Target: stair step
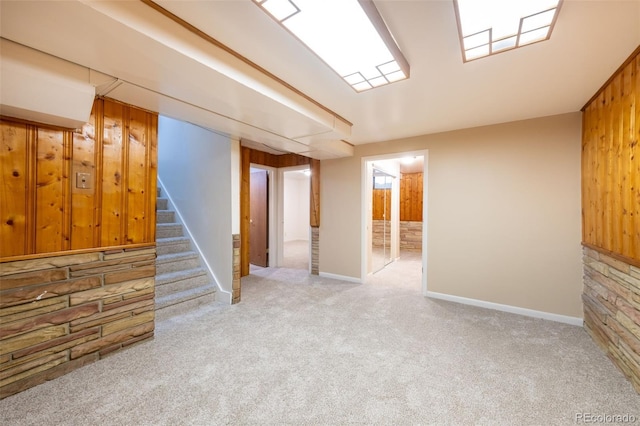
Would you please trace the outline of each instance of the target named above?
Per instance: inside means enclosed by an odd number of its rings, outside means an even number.
[[[183,237],[159,238],[156,239],[156,251],[158,256],[165,255],[165,254],[182,252],[191,250],[191,246],[189,238],[182,236]]]
[[[165,254],[157,256],[156,261],[156,275],[161,275],[166,273],[192,269],[196,268],[200,266],[198,253],[191,251],[177,253]]]
[[[156,226],[156,238],[163,238],[178,237],[183,236],[183,228],[181,224],[175,223],[158,223]]]
[[[170,210],[158,210],[156,214],[157,219],[157,223],[176,223],[175,216],[175,212]]]
[[[156,275],[156,285],[155,289],[157,298],[191,289],[208,285],[210,282],[209,278],[206,272],[203,268],[195,268],[186,270],[163,273],[165,274]]]
[[[167,210],[168,208],[168,199],[166,198],[162,198],[158,197],[157,200],[156,210]]]
[[[216,303],[216,286],[212,284],[206,270],[200,266],[199,255],[191,249],[192,244],[189,238],[184,235],[184,227],[176,221],[175,211],[169,209],[168,198],[161,197],[162,192],[159,186],[157,190],[156,239],[156,275],[155,288],[156,322],[169,317],[186,313],[203,305],[210,305]]]
[[[156,321],[161,321],[170,317],[185,313],[204,305],[210,305],[216,302],[216,291],[215,286],[211,285],[204,286],[176,293],[161,297],[156,297],[156,308],[155,317]]]

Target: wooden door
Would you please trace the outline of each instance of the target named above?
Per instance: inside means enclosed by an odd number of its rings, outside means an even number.
[[[250,175],[250,219],[249,242],[249,262],[257,266],[268,267],[268,174],[266,170],[260,170],[258,171],[252,171]]]

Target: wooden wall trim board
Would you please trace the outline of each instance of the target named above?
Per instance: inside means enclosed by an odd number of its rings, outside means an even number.
[[[260,165],[276,168],[288,167],[304,165],[309,165],[311,160],[310,158],[291,153],[279,155],[276,155],[269,153],[248,148],[249,151],[250,163]]]
[[[637,49],[634,57],[626,61],[625,65],[583,110],[582,161],[582,194],[583,242],[589,246],[622,256],[627,262],[640,260],[640,147],[637,143],[640,139],[640,70],[640,49]]]
[[[312,159],[310,165],[311,174],[310,177],[310,227],[320,227],[320,160]]]
[[[40,254],[34,254],[18,256],[14,256],[10,258],[0,258],[0,264],[18,261],[31,260],[64,256],[71,255],[92,253],[110,251],[146,249],[147,248],[156,248],[156,242],[152,243],[130,244],[118,246],[111,246],[107,248],[93,248],[79,249],[47,253],[46,255]],[[0,265],[0,270],[3,268]]]
[[[82,129],[74,130],[32,123],[0,116],[1,133],[0,152],[2,195],[0,203],[0,262],[37,255],[48,256],[54,253],[139,244],[147,245],[155,243],[155,203],[157,167],[157,115],[110,99],[96,98],[89,122]],[[87,189],[77,186],[76,173],[88,173],[90,177]]]
[[[595,245],[584,242],[581,243],[585,247],[608,256],[612,258],[628,264],[637,268],[640,268],[640,259],[633,259],[608,250],[603,249]]]
[[[249,275],[249,253],[250,205],[250,177],[251,149],[245,147],[241,147],[241,167],[240,210],[241,219],[240,224],[240,270],[241,276]]]

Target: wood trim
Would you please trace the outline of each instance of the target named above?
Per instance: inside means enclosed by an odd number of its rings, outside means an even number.
[[[209,43],[223,50],[273,80],[276,81],[313,104],[315,105],[351,126],[354,125],[344,118],[294,87],[270,72],[220,42],[209,35],[151,0],[139,0],[144,4],[155,10],[197,36]]]
[[[244,147],[249,150],[250,163],[254,164],[267,166],[277,168],[296,166],[303,165],[309,165],[311,160],[309,157],[302,156],[297,154],[291,153],[279,155],[275,155],[270,153]]]
[[[580,111],[584,112],[587,107],[599,96],[626,67],[635,60],[636,56],[640,54],[640,45],[638,45],[628,58],[623,62],[609,78],[596,92],[585,104]]]
[[[310,166],[311,171],[310,182],[310,227],[320,227],[320,160],[312,159]]]
[[[249,243],[250,217],[250,177],[251,149],[245,147],[241,147],[241,171],[240,194],[240,270],[240,275],[243,276],[249,275]]]
[[[101,247],[82,249],[55,252],[24,255],[0,258],[0,264],[3,263],[25,260],[31,260],[36,259],[80,254],[118,250],[125,250],[149,248],[155,248],[157,243],[153,243],[145,243],[122,245],[106,247]]]
[[[148,230],[147,241],[156,241],[157,201],[157,191],[158,183],[157,179],[158,159],[158,130],[159,120],[157,112],[151,115],[151,122],[149,138],[150,138],[149,143],[150,146],[148,151],[149,155],[149,173],[151,173],[151,178],[149,179],[150,191],[148,199],[150,200],[149,210],[147,210],[150,214],[148,225]]]
[[[590,243],[582,242],[582,245],[585,247],[606,255],[610,257],[635,267],[640,268],[640,259],[634,259],[599,247]]]

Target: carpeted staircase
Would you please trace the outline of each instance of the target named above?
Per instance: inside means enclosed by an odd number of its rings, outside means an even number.
[[[185,236],[182,224],[178,223],[175,212],[170,209],[168,199],[162,197],[161,188],[158,188],[156,241],[157,245],[155,302],[156,306],[156,320],[160,320],[187,312],[201,305],[215,302],[215,294],[216,288],[209,278],[205,269],[201,266],[198,253],[191,249],[192,244],[189,238]]]

